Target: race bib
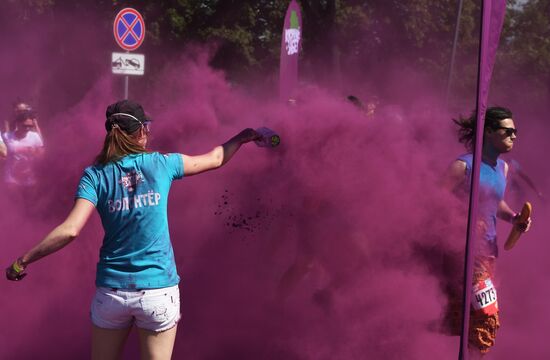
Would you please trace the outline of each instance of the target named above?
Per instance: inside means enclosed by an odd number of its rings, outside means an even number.
[[[473,285],[472,292],[472,305],[476,311],[480,311],[488,315],[492,315],[498,312],[497,292],[490,278],[486,279],[487,280],[480,281]]]

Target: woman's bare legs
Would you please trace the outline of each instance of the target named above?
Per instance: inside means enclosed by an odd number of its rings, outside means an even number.
[[[141,353],[141,360],[170,360],[171,358],[176,336],[177,326],[175,326],[168,330],[160,332],[156,332],[143,329],[138,329],[139,333]]]
[[[100,328],[94,325],[93,324],[92,335],[92,360],[116,360],[120,359],[125,342],[131,329],[131,327],[124,329],[108,329]]]

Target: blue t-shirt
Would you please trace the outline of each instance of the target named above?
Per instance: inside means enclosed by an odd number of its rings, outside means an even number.
[[[76,197],[85,199],[93,203],[99,212],[105,233],[97,265],[96,286],[126,289],[147,289],[169,287],[179,283],[168,227],[167,210],[168,193],[173,180],[183,178],[183,160],[180,154],[162,154],[155,152],[128,155],[117,161],[102,165],[91,166],[85,169],[77,190]]]
[[[496,229],[497,210],[499,202],[503,200],[506,186],[505,167],[505,162],[499,158],[495,166],[482,161],[480,167],[479,200],[479,212],[478,217],[484,224],[484,232],[480,235],[484,241],[481,249],[484,255],[494,256],[498,256],[498,249],[496,241],[497,236]],[[460,156],[458,159],[466,163],[466,179],[464,188],[469,191],[472,169],[473,155],[471,153]]]

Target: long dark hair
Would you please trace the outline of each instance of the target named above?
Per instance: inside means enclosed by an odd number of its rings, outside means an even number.
[[[132,154],[146,153],[147,151],[139,142],[137,135],[141,128],[129,134],[117,126],[113,126],[110,131],[106,134],[102,151],[96,156],[95,163],[99,165],[104,165],[110,162],[116,161],[127,155]]]
[[[459,142],[463,143],[468,150],[472,150],[477,126],[476,111],[474,110],[468,119],[461,116],[457,119],[452,119],[454,123],[459,126],[458,135]],[[487,109],[485,116],[485,122],[484,127],[487,128],[495,129],[500,125],[500,121],[505,119],[512,118],[513,116],[512,112],[508,109],[504,107],[491,107]]]

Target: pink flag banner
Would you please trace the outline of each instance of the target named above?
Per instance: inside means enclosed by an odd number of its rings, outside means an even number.
[[[284,22],[281,44],[280,61],[279,94],[282,101],[287,101],[293,98],[298,82],[298,61],[301,48],[302,34],[302,20],[300,6],[295,0],[292,0],[287,10]]]
[[[487,107],[488,96],[493,69],[506,9],[506,4],[505,0],[483,0],[483,21],[481,41],[480,58],[479,81],[477,98],[478,106],[478,112],[477,116],[478,124],[481,124],[484,118]]]
[[[473,272],[472,241],[475,235],[475,226],[478,213],[479,183],[484,127],[484,120],[487,106],[490,83],[506,9],[506,0],[482,0],[482,11],[480,45],[478,75],[477,104],[476,108],[477,119],[476,135],[472,168],[471,189],[469,207],[469,214],[466,247],[464,286],[463,330],[462,332],[459,359],[468,359],[468,343],[469,321]]]

